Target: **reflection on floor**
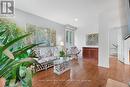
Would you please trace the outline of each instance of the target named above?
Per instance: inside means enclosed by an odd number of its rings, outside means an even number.
[[[100,67],[97,66],[97,62],[96,60],[88,59],[80,59],[79,61],[73,60],[71,64],[71,70],[59,76],[53,73],[53,68],[48,69],[50,70],[40,72],[35,75],[33,79],[33,87],[105,87],[107,82],[107,80],[108,78],[125,83],[126,85],[130,80],[130,67],[129,65],[125,65],[120,62],[115,58],[111,58],[110,64],[110,68],[108,69]]]

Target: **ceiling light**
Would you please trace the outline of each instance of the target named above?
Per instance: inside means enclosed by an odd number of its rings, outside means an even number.
[[[78,20],[78,18],[75,18],[74,21],[77,22]]]

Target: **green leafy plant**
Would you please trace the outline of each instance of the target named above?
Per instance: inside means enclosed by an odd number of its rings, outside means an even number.
[[[59,52],[59,56],[61,57],[65,57],[65,52],[63,50]]]
[[[30,45],[26,46],[23,48],[19,49],[19,50],[14,52],[10,52],[8,49],[8,47],[9,47],[18,41],[30,35],[31,34],[26,34],[13,40],[0,47],[0,77],[2,77],[6,78],[7,81],[11,79],[13,79],[17,78],[16,80],[18,80],[18,79],[17,74],[19,74],[13,71],[18,71],[16,70],[20,68],[21,65],[22,67],[23,63],[26,68],[27,65],[27,67],[30,65],[24,63],[29,63],[35,62],[36,64],[36,61],[34,59],[30,58],[18,59],[22,54],[26,53],[27,50],[37,45]],[[8,56],[10,55],[13,55],[13,57]],[[5,51],[6,50],[7,50],[9,51]],[[17,82],[19,81],[14,81]],[[9,85],[8,83],[7,85]]]
[[[30,58],[31,53],[27,52],[27,51],[36,46],[40,44],[32,44],[28,45],[24,44],[24,39],[30,35],[32,34],[30,32],[29,34],[17,35],[16,31],[17,31],[16,27],[15,30],[13,26],[13,28],[9,28],[12,26],[8,26],[8,22],[7,25],[5,21],[5,23],[1,22],[0,23],[0,78],[5,78],[6,80],[6,86],[9,86],[11,81],[14,80],[15,83],[13,84],[15,85],[20,82],[22,82],[23,87],[25,84],[26,86],[24,87],[27,87],[28,83],[29,82],[31,82],[31,76],[30,77],[27,81],[27,78],[25,81],[25,79],[28,75],[27,76],[28,68],[29,67],[34,63],[38,63],[32,58]],[[21,67],[24,67],[26,71],[26,74],[23,76],[20,75],[20,71],[21,73],[22,71]],[[31,87],[31,83],[30,83],[29,87]],[[11,35],[12,37],[9,36]],[[29,79],[30,81],[28,81]]]

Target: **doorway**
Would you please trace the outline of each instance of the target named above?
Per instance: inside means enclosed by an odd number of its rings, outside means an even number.
[[[122,35],[123,37],[122,32],[122,28],[120,27],[116,27],[118,28],[114,28],[110,29],[109,34],[109,51],[110,55],[109,53],[111,59],[112,58],[117,58],[120,62],[124,63],[124,58],[123,54],[124,48],[123,49],[124,43],[124,41]]]
[[[111,29],[111,31],[109,33],[109,49],[110,53],[109,51],[110,55],[110,58],[117,58],[118,56],[118,32],[117,34],[118,30],[119,29]]]

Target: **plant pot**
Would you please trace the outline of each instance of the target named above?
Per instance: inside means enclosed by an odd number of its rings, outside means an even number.
[[[6,80],[2,77],[0,79],[0,87],[4,87],[5,85]]]
[[[65,59],[63,58],[65,57],[60,57],[61,60]]]

